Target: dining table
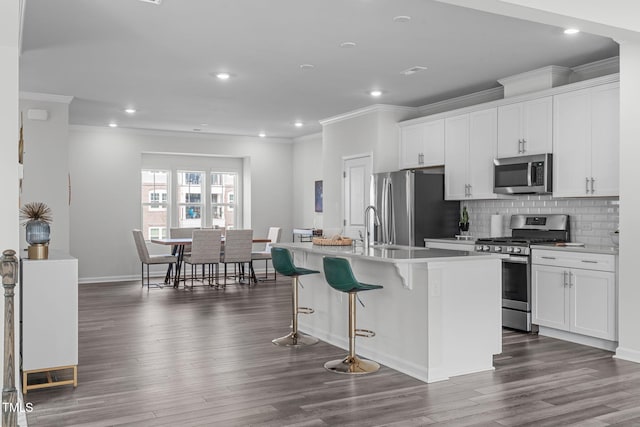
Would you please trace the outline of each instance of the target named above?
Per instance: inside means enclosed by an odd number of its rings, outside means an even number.
[[[185,246],[191,244],[193,240],[191,237],[182,237],[178,238],[157,238],[149,240],[153,243],[172,247],[171,254],[177,256],[176,269],[174,279],[174,286],[176,289],[179,285],[180,276],[184,255]],[[167,284],[170,282],[172,270],[172,264],[169,264],[165,278],[164,283]],[[264,238],[253,238],[252,243],[268,243],[272,240]],[[225,239],[223,235],[222,240],[222,244],[224,244]]]

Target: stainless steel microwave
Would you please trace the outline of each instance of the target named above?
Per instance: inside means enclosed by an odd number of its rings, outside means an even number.
[[[500,194],[532,194],[551,193],[552,189],[552,154],[543,154],[494,159],[494,192]]]

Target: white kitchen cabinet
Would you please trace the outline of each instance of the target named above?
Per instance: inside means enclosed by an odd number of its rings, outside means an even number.
[[[444,119],[441,119],[432,121],[400,127],[400,169],[406,169],[435,166],[442,166],[444,163],[444,145],[445,141],[444,132]]]
[[[492,108],[456,116],[445,119],[445,200],[493,199],[497,197],[493,190],[493,161],[496,156],[497,130],[497,108]]]
[[[497,154],[499,158],[523,155],[543,154],[552,152],[552,138],[553,134],[552,121],[553,117],[552,110],[553,104],[552,97],[548,96],[528,101],[498,106],[498,119]]]
[[[615,269],[614,255],[609,255],[539,250],[534,249],[532,268],[532,323],[541,326],[611,341],[617,340],[616,316],[617,312]]]
[[[619,83],[612,83],[585,89],[554,95],[553,152],[554,176],[553,197],[574,197],[615,196],[619,195]]]
[[[21,347],[23,379],[23,394],[32,389],[68,384],[77,385],[78,344],[78,259],[56,251],[50,251],[49,259],[43,260],[21,259],[21,278],[22,306],[21,313],[22,343]],[[28,375],[40,372],[63,371],[71,371],[70,379],[64,379],[40,384],[28,385]]]

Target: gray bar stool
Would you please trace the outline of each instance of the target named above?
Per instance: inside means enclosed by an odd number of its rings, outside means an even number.
[[[383,288],[383,286],[367,284],[358,282],[354,276],[349,263],[346,259],[333,257],[324,257],[323,260],[324,271],[326,280],[331,287],[342,292],[348,293],[349,297],[349,353],[345,358],[331,361],[325,363],[324,367],[333,372],[345,374],[364,374],[377,372],[380,366],[377,362],[359,358],[356,354],[355,349],[355,336],[370,337],[375,336],[375,332],[363,329],[356,329],[356,296],[358,292]]]
[[[292,256],[288,249],[272,247],[271,249],[272,263],[276,271],[281,274],[287,276],[292,277],[292,331],[285,336],[272,340],[274,344],[282,346],[296,347],[315,344],[319,341],[316,338],[309,336],[298,331],[298,321],[297,316],[299,313],[306,314],[311,314],[315,311],[311,308],[301,307],[298,306],[298,276],[320,273],[319,271],[296,267],[293,262]]]

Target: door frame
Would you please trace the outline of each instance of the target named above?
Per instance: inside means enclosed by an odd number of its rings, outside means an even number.
[[[354,154],[346,156],[342,156],[341,187],[341,228],[345,234],[346,218],[346,195],[345,190],[346,168],[346,163],[351,160],[363,158],[364,159],[368,159],[368,166],[370,170],[368,198],[367,204],[372,204],[374,197],[371,185],[372,176],[374,172],[373,167],[373,152],[369,151],[369,152]]]

